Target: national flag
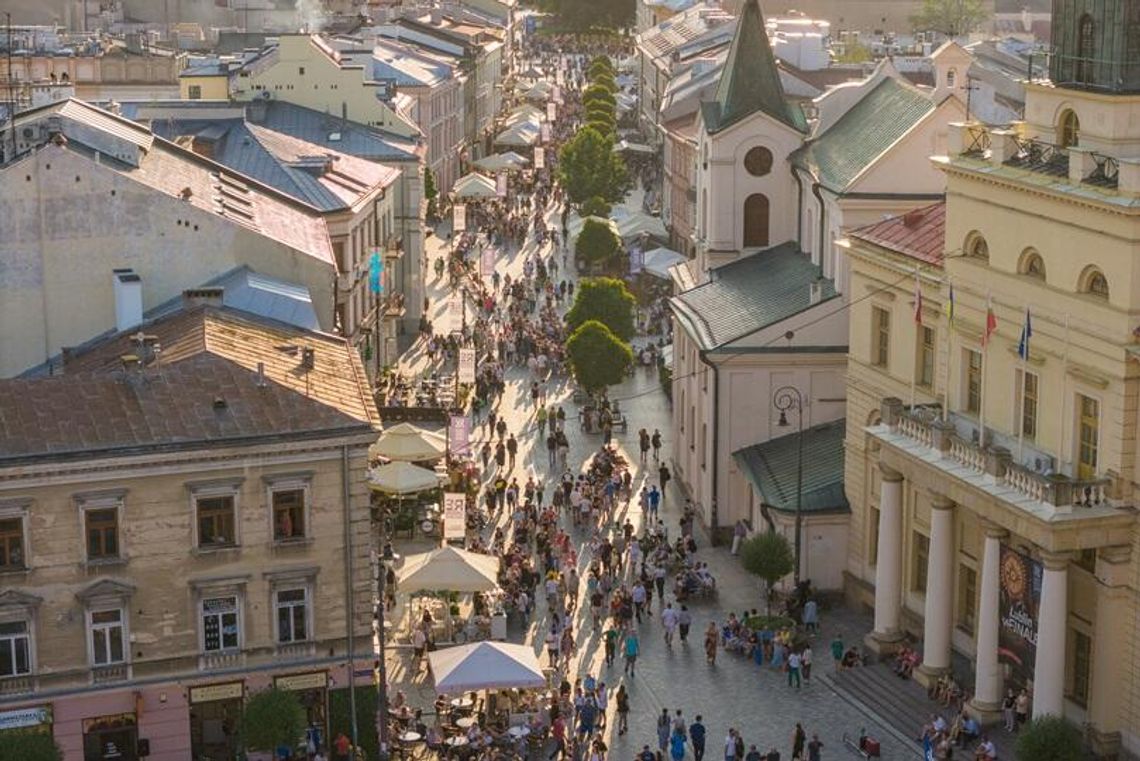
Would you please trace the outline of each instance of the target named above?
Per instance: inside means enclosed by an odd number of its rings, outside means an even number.
[[[953,325],[955,317],[955,306],[954,291],[952,283],[949,283],[949,289],[948,298],[944,306],[944,311],[950,324]]]
[[[919,275],[916,269],[915,278],[914,316],[915,323],[920,326],[923,324],[922,314],[923,300]]]
[[[993,333],[996,332],[997,324],[996,317],[992,308],[992,303],[989,297],[987,297],[985,323],[981,343],[983,348],[987,346]]]
[[[1029,307],[1027,305],[1025,315],[1025,321],[1022,328],[1018,349],[1018,355],[1023,360],[1028,360],[1029,356],[1029,347],[1032,334],[1031,316]]]

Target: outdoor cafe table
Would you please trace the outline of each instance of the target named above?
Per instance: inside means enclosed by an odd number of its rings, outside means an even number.
[[[444,743],[453,748],[463,747],[469,744],[468,738],[464,735],[459,735],[448,738]]]
[[[475,702],[471,698],[463,697],[451,699],[450,703],[451,707],[460,710],[467,710],[473,708]]]
[[[526,726],[513,726],[508,729],[508,735],[514,738],[523,738],[529,736],[531,730]]]
[[[468,716],[458,719],[455,723],[456,726],[462,729],[468,729],[476,723],[476,718]]]
[[[399,735],[399,740],[404,743],[415,743],[420,741],[424,738],[419,733],[412,731],[408,731]]]

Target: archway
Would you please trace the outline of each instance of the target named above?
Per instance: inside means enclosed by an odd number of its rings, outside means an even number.
[[[743,248],[767,247],[769,243],[769,220],[770,206],[769,199],[764,194],[756,193],[747,197],[744,202],[743,243]]]

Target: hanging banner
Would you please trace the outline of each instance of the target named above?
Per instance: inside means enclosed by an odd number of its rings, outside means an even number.
[[[1003,544],[1000,548],[999,574],[1000,582],[999,612],[1000,616],[999,641],[999,659],[1012,665],[1017,681],[1024,685],[1026,679],[1032,679],[1035,662],[1038,628],[1038,618],[1043,572],[1041,563]]]
[[[449,297],[447,311],[447,317],[448,333],[452,333],[461,332],[463,325],[463,318],[464,306],[461,293],[455,292]]]
[[[501,173],[496,176],[496,195],[501,198],[506,197],[508,188],[507,181],[507,176],[505,173]]]
[[[545,168],[545,149],[541,147],[536,147],[534,153],[534,164],[536,171]]]
[[[449,421],[449,442],[451,455],[456,456],[464,456],[470,454],[470,419],[464,415],[452,415]]]
[[[482,278],[487,279],[492,278],[495,267],[495,257],[494,250],[489,246],[482,250],[480,258],[480,273]]]
[[[551,99],[553,103],[558,104],[562,104],[563,102],[562,94],[560,86],[555,86],[552,91]]]
[[[473,348],[460,348],[458,352],[458,382],[464,384],[474,384],[476,375],[476,350]]]
[[[453,232],[458,233],[466,230],[466,208],[465,204],[455,204],[453,207]]]
[[[382,258],[378,250],[374,249],[369,261],[369,287],[371,292],[375,294],[381,293],[383,288],[382,282],[383,264]]]
[[[555,121],[557,113],[557,105],[553,102],[547,102],[547,120],[552,122]]]
[[[443,493],[443,505],[444,539],[464,539],[466,534],[466,495],[462,493]]]
[[[644,253],[640,246],[634,246],[629,249],[629,267],[631,276],[641,273],[644,268]]]
[[[542,122],[540,126],[540,141],[543,143],[549,143],[551,139],[551,126],[549,122]]]

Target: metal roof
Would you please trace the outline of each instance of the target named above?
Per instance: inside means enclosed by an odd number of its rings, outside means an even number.
[[[797,476],[800,465],[798,431],[733,452],[734,459],[757,491],[765,505],[780,512],[795,512],[798,500],[803,513],[839,513],[851,511],[844,489],[844,454],[845,420],[839,420],[803,430],[802,487],[797,498]]]

